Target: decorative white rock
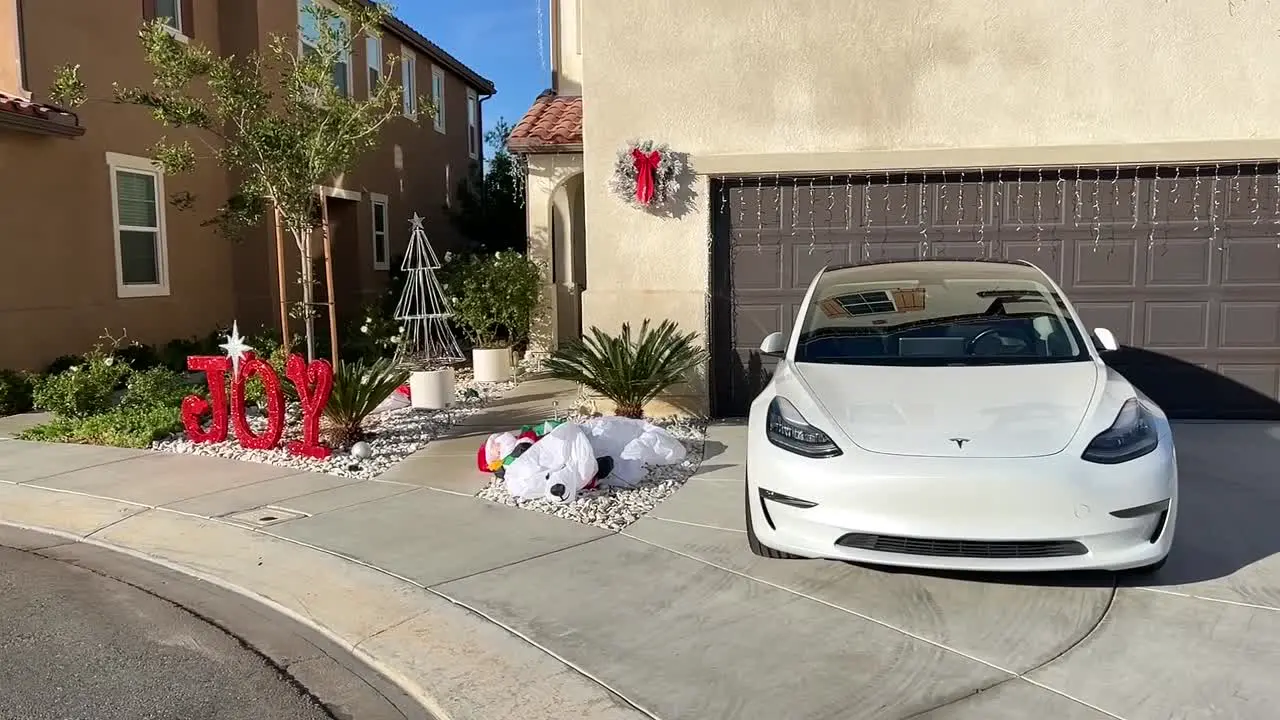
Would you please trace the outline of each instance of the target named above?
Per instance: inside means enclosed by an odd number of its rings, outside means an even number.
[[[367,460],[373,456],[373,449],[366,441],[360,441],[351,446],[350,453],[351,455],[361,461]]]
[[[412,372],[410,376],[410,401],[413,408],[435,410],[444,409],[454,404],[455,398],[455,373],[453,368],[447,367],[437,370]]]
[[[472,352],[474,378],[476,382],[508,382],[512,377],[511,349],[507,348],[474,348]]]

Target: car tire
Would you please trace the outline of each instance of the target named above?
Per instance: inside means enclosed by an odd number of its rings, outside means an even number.
[[[762,557],[773,559],[793,560],[808,559],[801,556],[777,550],[762,544],[755,533],[750,505],[750,491],[748,486],[744,493],[744,504],[746,531],[749,548],[753,554]]]

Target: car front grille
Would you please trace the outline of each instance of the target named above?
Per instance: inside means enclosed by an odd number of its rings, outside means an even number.
[[[881,552],[923,556],[992,559],[1052,558],[1085,555],[1088,551],[1084,545],[1075,541],[978,541],[916,538],[860,533],[849,533],[836,540],[837,546]]]

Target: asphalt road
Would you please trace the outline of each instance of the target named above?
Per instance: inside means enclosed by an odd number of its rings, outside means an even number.
[[[0,546],[0,720],[329,720],[333,717],[310,696],[266,660],[223,631],[172,604],[129,585],[71,564]]]

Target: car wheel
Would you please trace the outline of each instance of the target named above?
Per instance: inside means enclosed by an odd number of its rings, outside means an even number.
[[[774,559],[808,559],[801,556],[773,549],[762,544],[755,533],[750,505],[750,491],[748,486],[744,494],[744,509],[746,517],[746,531],[749,547],[752,553],[758,556]]]

